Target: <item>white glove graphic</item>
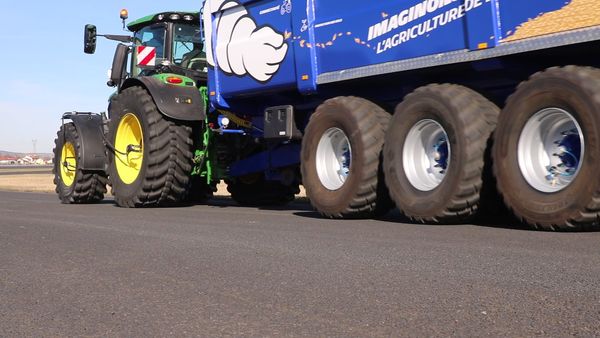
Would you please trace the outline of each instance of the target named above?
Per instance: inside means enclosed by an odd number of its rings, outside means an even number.
[[[249,75],[257,81],[266,82],[277,72],[287,53],[288,47],[283,35],[266,26],[258,28],[256,23],[249,15],[246,9],[237,2],[232,0],[206,0],[203,16],[206,40],[207,60],[209,64],[213,66],[217,65],[224,73],[242,76]],[[215,19],[216,34],[216,41],[212,41],[212,32],[211,13],[218,10],[222,12]],[[213,42],[216,48],[213,56]]]

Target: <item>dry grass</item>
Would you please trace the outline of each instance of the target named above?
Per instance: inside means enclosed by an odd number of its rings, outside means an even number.
[[[24,192],[54,192],[53,175],[51,174],[23,174],[21,175],[0,175],[0,190]]]

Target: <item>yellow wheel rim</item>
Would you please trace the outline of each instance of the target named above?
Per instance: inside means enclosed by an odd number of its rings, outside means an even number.
[[[66,142],[63,146],[61,152],[60,173],[62,181],[66,187],[70,187],[74,183],[76,171],[77,161],[75,153],[75,148],[71,142]]]
[[[143,134],[141,125],[137,117],[133,113],[128,113],[122,117],[117,129],[115,140],[115,147],[117,151],[115,153],[115,160],[117,172],[120,180],[126,184],[132,184],[137,178],[141,170],[143,161]]]

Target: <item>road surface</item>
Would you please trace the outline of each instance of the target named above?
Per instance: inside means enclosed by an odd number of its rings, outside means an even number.
[[[32,166],[34,165],[24,166],[14,165],[8,166],[0,165],[0,176],[5,175],[16,175],[39,174],[52,174],[52,166]]]
[[[327,220],[318,217],[305,203],[294,203],[288,209],[272,210],[237,207],[229,199],[219,199],[210,204],[168,209],[120,209],[109,200],[99,205],[61,205],[54,194],[0,192],[0,336],[220,336],[475,336],[595,336],[600,334],[600,233],[554,233],[530,231],[512,227],[494,227],[479,225],[440,226],[405,224],[394,214],[383,220]]]

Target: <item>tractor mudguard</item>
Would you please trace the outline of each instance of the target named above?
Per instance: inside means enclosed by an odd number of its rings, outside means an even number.
[[[81,148],[81,158],[78,162],[78,168],[85,170],[94,170],[103,171],[106,169],[107,157],[105,149],[103,130],[103,117],[99,114],[74,112],[63,114],[63,119],[70,119],[74,124],[80,138]]]
[[[205,106],[204,102],[197,87],[189,86],[179,86],[167,84],[155,78],[149,77],[140,77],[126,80],[121,90],[133,86],[138,85],[144,87],[150,93],[160,113],[172,119],[186,121],[204,121],[206,117]]]

